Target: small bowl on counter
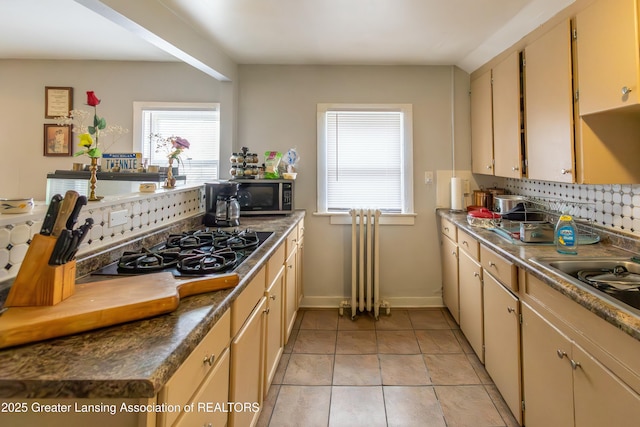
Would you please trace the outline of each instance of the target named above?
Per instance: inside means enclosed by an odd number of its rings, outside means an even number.
[[[28,213],[32,211],[34,206],[33,198],[16,198],[12,199],[0,198],[0,214],[17,214]]]

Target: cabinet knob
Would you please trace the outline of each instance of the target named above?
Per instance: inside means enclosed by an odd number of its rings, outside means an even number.
[[[276,295],[271,295],[270,298],[271,300],[275,300],[276,299]]]
[[[263,312],[268,315],[270,313],[270,309],[268,306]]]
[[[490,261],[488,265],[490,266],[488,267],[496,267],[496,264],[494,262]]]
[[[577,368],[581,366],[579,362],[577,362],[572,359],[570,361],[571,366],[573,370],[577,370]]]
[[[473,275],[474,277],[478,277],[481,275],[477,272],[474,272]]]
[[[561,169],[561,171],[560,171],[562,175],[564,175],[572,173],[572,169]]]
[[[492,169],[492,165],[487,165],[486,168],[487,169],[489,170]]]
[[[557,356],[561,359],[563,359],[566,355],[567,357],[567,353],[559,349],[557,351]]]
[[[456,251],[451,251],[451,255],[455,256],[453,257],[457,256],[457,255]]]
[[[468,246],[469,246],[468,242],[467,241],[463,241],[462,244]]]
[[[509,313],[513,313],[515,312],[515,308],[511,307],[507,307],[508,314]]]
[[[215,361],[215,354],[211,354],[210,356],[205,356],[203,362],[203,364],[206,364],[212,367]]]
[[[449,230],[449,228],[445,226],[444,229],[447,233]]]
[[[512,171],[518,171],[519,169],[519,167],[515,166],[513,168],[512,166]]]
[[[625,86],[621,88],[622,95],[628,95],[631,91],[632,93],[632,89],[626,86]]]

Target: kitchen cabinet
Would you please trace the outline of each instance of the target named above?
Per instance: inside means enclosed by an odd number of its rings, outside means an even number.
[[[267,298],[262,296],[249,317],[231,343],[231,356],[229,394],[229,402],[239,402],[259,405],[255,410],[232,411],[229,415],[229,427],[236,427],[255,426],[260,413],[259,408],[263,401],[264,365],[263,361],[264,351],[265,321]]]
[[[584,350],[533,309],[525,303],[522,307],[523,323],[522,327],[525,410],[525,423],[529,427],[556,425],[569,426],[627,426],[631,420],[640,420],[640,396]]]
[[[493,137],[493,117],[492,94],[492,75],[491,70],[488,70],[470,82],[471,98],[471,140],[472,172],[478,174],[493,175],[494,154]]]
[[[458,325],[460,322],[459,314],[458,269],[458,245],[445,235],[443,235],[441,245],[442,268],[443,296],[443,302]]]
[[[268,267],[270,284],[265,293],[267,300],[267,306],[265,348],[265,373],[263,395],[266,395],[273,379],[283,352],[284,344],[284,265],[283,261],[284,253],[284,245],[281,246],[273,257],[269,260]]]
[[[524,171],[524,129],[521,76],[520,57],[519,52],[513,52],[492,69],[483,73],[471,82],[471,105],[472,169],[474,173],[513,178],[522,178]]]
[[[579,98],[580,114],[585,115],[625,107],[638,108],[639,49],[637,0],[597,0],[576,15],[577,33],[577,53],[579,85]]]
[[[230,338],[231,310],[227,310],[205,337],[159,392],[158,397],[158,403],[178,406],[184,408],[188,403],[211,402],[225,404],[228,398],[229,371],[228,352]],[[190,419],[184,412],[169,412],[158,413],[158,427],[172,426],[178,417]],[[225,412],[219,413],[209,413],[207,418],[216,425],[224,425],[228,420]]]
[[[565,20],[537,39],[525,48],[525,101],[526,121],[527,177],[530,179],[569,183],[574,182],[575,167],[574,124],[574,111],[571,24],[569,20]]]
[[[459,324],[461,329],[480,361],[484,363],[483,298],[482,270],[477,258],[473,256],[474,251],[468,251],[459,245],[459,258],[458,262],[459,272]],[[474,240],[472,245],[478,245],[478,242]]]
[[[494,175],[509,178],[521,178],[523,174],[523,167],[524,161],[523,157],[524,131],[523,127],[520,56],[518,51],[512,53],[494,67],[492,71],[493,81],[493,122],[494,168]]]
[[[517,421],[522,425],[522,412],[520,334],[520,310],[519,299],[507,289],[485,269],[483,273],[484,291],[484,330],[485,354],[485,367]]]
[[[227,405],[229,389],[228,385],[229,381],[230,352],[227,347],[220,356],[211,372],[203,382],[198,391],[193,397],[194,411],[190,412],[183,412],[172,427],[210,426],[226,426],[228,419],[228,410]]]
[[[296,318],[298,302],[297,295],[297,232],[295,229],[291,234],[295,234],[295,239],[290,234],[290,239],[287,239],[287,253],[288,255],[285,264],[285,308],[284,312],[285,318],[284,324],[285,328],[285,343],[288,342],[289,337],[293,329]]]
[[[296,282],[296,294],[297,298],[296,309],[299,309],[303,298],[303,275],[304,267],[303,263],[304,257],[304,219],[301,219],[297,226],[298,234],[297,250],[296,265],[296,271],[297,275]]]

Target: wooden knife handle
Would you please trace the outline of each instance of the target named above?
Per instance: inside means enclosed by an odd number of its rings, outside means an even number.
[[[74,209],[77,200],[79,196],[78,192],[72,190],[68,190],[65,194],[64,198],[60,206],[51,234],[52,236],[57,237],[60,235],[63,229],[66,229],[66,225],[68,220]]]

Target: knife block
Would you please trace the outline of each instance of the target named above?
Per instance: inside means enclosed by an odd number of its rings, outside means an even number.
[[[57,239],[53,237],[36,234],[31,241],[23,262],[6,300],[5,307],[30,306],[54,306],[75,293],[76,260],[57,266],[52,266],[48,264],[50,258]]]

